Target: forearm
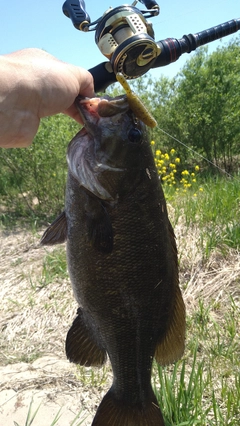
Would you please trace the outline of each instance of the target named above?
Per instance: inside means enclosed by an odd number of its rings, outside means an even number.
[[[37,131],[39,124],[39,118],[37,117],[31,101],[31,93],[34,100],[34,89],[31,85],[31,82],[24,66],[19,59],[14,58],[12,55],[0,56],[0,147],[10,147],[14,146],[23,147],[28,145],[31,143],[33,131]],[[31,126],[28,125],[30,121]]]

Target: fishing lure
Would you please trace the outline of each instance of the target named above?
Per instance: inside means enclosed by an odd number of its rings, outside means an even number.
[[[129,105],[131,109],[136,116],[136,117],[140,119],[143,123],[152,128],[156,126],[157,126],[157,122],[147,109],[139,97],[133,92],[125,78],[122,73],[118,73],[117,72],[116,77],[118,81],[122,86],[126,93]]]

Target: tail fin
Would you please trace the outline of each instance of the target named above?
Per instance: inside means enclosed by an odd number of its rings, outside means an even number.
[[[128,401],[124,401],[116,399],[112,387],[104,397],[98,409],[92,424],[92,426],[165,426],[163,418],[155,396],[152,391],[152,397],[144,405],[139,403],[134,405],[134,404],[129,405]]]

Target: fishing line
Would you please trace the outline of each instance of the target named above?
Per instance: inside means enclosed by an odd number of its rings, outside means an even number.
[[[224,173],[229,177],[236,179],[235,177],[208,159],[196,151],[195,150],[184,143],[164,130],[158,127],[160,131],[186,148],[204,160],[218,169],[223,173]]]

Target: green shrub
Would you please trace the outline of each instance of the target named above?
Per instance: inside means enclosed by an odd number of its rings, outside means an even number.
[[[15,212],[18,216],[45,215],[49,217],[57,214],[63,209],[64,203],[64,192],[67,172],[66,153],[67,145],[79,129],[79,125],[67,116],[60,114],[53,117],[48,117],[42,120],[39,130],[31,146],[27,148],[19,149],[0,149],[0,188],[1,204],[8,213]]]

